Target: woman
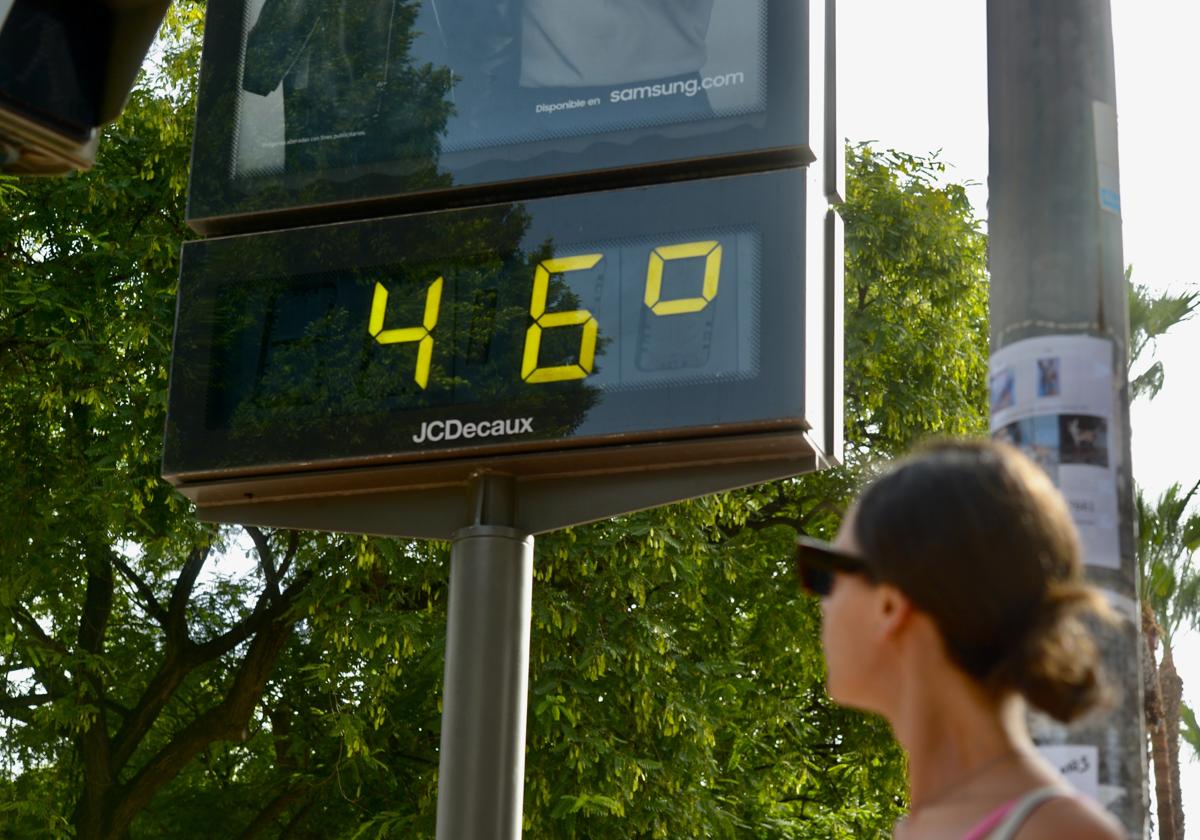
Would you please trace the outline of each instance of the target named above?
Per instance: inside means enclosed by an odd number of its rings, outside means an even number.
[[[1097,805],[1076,794],[1034,748],[1025,723],[1026,702],[1065,723],[1080,716],[1102,700],[1096,649],[1078,617],[1088,613],[1108,619],[1111,615],[1100,593],[1084,583],[1078,538],[1065,502],[1045,474],[1015,449],[995,442],[941,442],[898,464],[872,483],[850,510],[833,545],[802,538],[798,543],[797,568],[806,589],[820,596],[829,694],[838,703],[879,713],[887,719],[908,756],[911,808],[893,832],[897,840],[1024,840],[1122,837],[1117,822]]]

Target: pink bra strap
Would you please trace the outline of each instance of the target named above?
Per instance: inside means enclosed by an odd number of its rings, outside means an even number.
[[[1030,792],[1023,796],[1012,808],[1004,820],[989,837],[989,840],[1011,840],[1034,810],[1048,800],[1065,796],[1069,797],[1075,795],[1071,791],[1063,789],[1057,786],[1048,786]]]
[[[1001,805],[973,827],[961,840],[1009,840],[1033,810],[1047,800],[1061,796],[1071,796],[1071,792],[1056,786],[1048,786],[1034,790]]]
[[[973,827],[960,840],[982,840],[995,828],[1000,825],[1019,801],[1019,797],[1003,804],[989,814]]]

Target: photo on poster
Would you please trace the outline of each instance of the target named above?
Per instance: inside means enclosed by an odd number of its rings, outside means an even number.
[[[1038,415],[1010,423],[996,431],[993,437],[1016,447],[1042,468],[1055,483],[1059,485],[1060,440],[1058,416],[1054,415]]]
[[[1098,416],[1081,414],[1064,414],[1058,416],[1061,463],[1085,465],[1105,468],[1109,467],[1107,419]]]
[[[435,166],[439,154],[652,126],[665,126],[761,112],[767,108],[767,0],[419,0],[343,0],[334,4],[309,0],[245,0],[231,176],[235,179],[269,175],[300,175],[425,157]]]
[[[1037,359],[1038,374],[1037,381],[1037,397],[1052,397],[1061,395],[1060,370],[1061,365],[1059,357],[1050,357]]]
[[[1014,405],[1015,401],[1015,377],[1012,368],[1006,368],[999,371],[992,376],[989,383],[990,399],[990,408],[993,415]]]

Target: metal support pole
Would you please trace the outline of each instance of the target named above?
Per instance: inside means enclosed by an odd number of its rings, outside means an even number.
[[[534,537],[502,524],[512,522],[515,506],[513,483],[504,477],[482,476],[472,483],[473,524],[453,536],[446,642],[436,835],[441,840],[518,840],[521,835]]]
[[[1090,370],[1112,370],[1111,411],[1105,444],[1108,461],[1091,492],[1114,500],[1115,523],[1098,520],[1091,534],[1109,533],[1092,556],[1089,575],[1132,620],[1119,630],[1102,634],[1103,662],[1117,697],[1114,712],[1062,731],[1040,726],[1034,734],[1040,742],[1092,746],[1098,756],[1098,795],[1134,838],[1146,836],[1145,755],[1130,456],[1127,373],[1128,309],[1122,258],[1120,203],[1117,162],[1114,63],[1110,0],[987,0],[990,145],[989,200],[991,354],[1031,338],[1049,346],[1067,336],[1090,336],[1097,355]],[[1034,403],[1059,386],[1043,385]],[[994,413],[1005,402],[993,402]]]

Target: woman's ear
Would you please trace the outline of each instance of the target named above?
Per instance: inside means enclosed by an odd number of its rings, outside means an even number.
[[[883,637],[893,638],[906,628],[912,616],[914,609],[912,602],[901,590],[894,586],[886,583],[881,583],[876,588],[876,599],[877,625]]]

